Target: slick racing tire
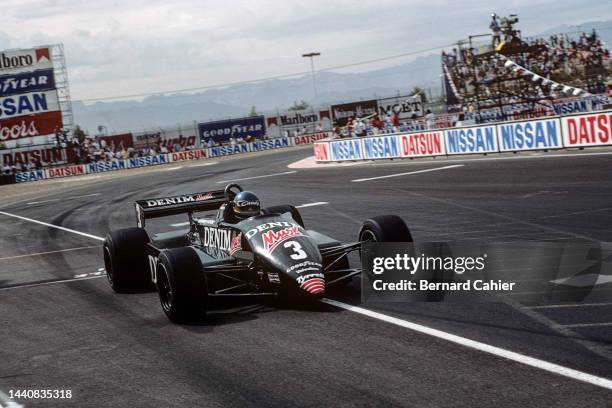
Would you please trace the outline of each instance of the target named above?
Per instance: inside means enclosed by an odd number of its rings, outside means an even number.
[[[362,227],[359,232],[359,241],[388,242],[413,242],[411,234],[403,219],[395,215],[383,215],[368,219],[364,222]]]
[[[205,318],[208,302],[208,290],[206,276],[202,267],[201,261],[195,250],[189,247],[183,247],[161,251],[157,268],[157,286],[162,308],[167,317],[174,323],[197,323]]]
[[[109,232],[106,237],[103,245],[104,259],[105,267],[108,281],[113,290],[118,293],[128,293],[152,288],[152,284],[148,261],[147,250],[147,245],[150,241],[147,232],[141,228],[128,228]]]
[[[272,214],[277,213],[279,214],[290,213],[295,222],[297,222],[300,226],[305,227],[303,220],[300,213],[299,213],[298,209],[291,205],[278,205],[280,206],[275,206],[264,208],[263,211],[264,214]]]

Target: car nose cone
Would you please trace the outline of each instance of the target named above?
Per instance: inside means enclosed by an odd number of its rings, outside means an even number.
[[[300,288],[313,295],[322,295],[325,291],[325,283],[324,279],[320,278],[312,278],[307,280],[300,285]]]

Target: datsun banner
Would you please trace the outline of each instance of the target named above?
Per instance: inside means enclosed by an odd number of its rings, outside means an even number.
[[[541,150],[562,148],[561,128],[559,119],[549,119],[504,123],[497,125],[497,129],[499,141],[500,149],[502,151]]]
[[[216,142],[227,142],[232,136],[235,140],[240,137],[244,139],[250,136],[257,138],[262,138],[266,135],[265,120],[264,116],[249,117],[218,121],[203,123],[199,123],[198,127],[200,138],[206,142],[211,138]]]
[[[444,136],[443,131],[431,131],[426,132],[407,134],[402,134],[397,136],[400,142],[400,151],[401,157],[419,157],[444,155],[446,152],[444,144]]]
[[[380,136],[376,137],[368,137],[363,139],[363,145],[364,159],[373,159],[396,158],[400,156],[399,142],[397,136]]]
[[[495,126],[479,126],[477,127],[466,127],[450,129],[444,131],[446,147],[446,151],[448,155],[457,154],[482,153],[498,152],[496,130]]]
[[[309,144],[314,142],[320,140],[327,138],[331,136],[329,132],[320,132],[318,133],[310,134],[297,136],[293,137],[293,144],[297,146],[298,145]]]
[[[0,165],[20,167],[19,166],[30,163],[33,164],[39,163],[46,165],[53,163],[61,164],[66,162],[72,158],[72,151],[55,147],[27,147],[23,148],[11,149],[7,151],[0,151],[1,155]]]
[[[361,139],[346,139],[342,140],[337,140],[330,143],[331,155],[332,161],[358,160],[362,160],[364,158],[362,152]]]
[[[608,145],[612,144],[612,111],[607,111],[599,113],[580,115],[569,117],[565,117],[561,118],[562,124],[565,147],[578,147],[591,146]]]
[[[171,162],[190,160],[196,160],[208,157],[208,149],[197,149],[195,150],[187,150],[179,152],[170,153],[168,154],[170,163]]]

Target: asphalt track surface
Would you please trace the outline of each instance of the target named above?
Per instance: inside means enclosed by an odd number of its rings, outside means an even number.
[[[287,310],[266,304],[219,311],[204,324],[185,326],[171,324],[164,316],[155,293],[114,295],[103,276],[100,240],[7,215],[17,215],[100,237],[110,229],[135,225],[132,202],[136,199],[218,189],[228,180],[235,180],[259,195],[264,205],[320,203],[300,209],[308,227],[346,241],[353,241],[364,218],[381,214],[397,214],[405,219],[417,241],[581,239],[612,241],[612,154],[599,150],[558,154],[488,157],[484,159],[396,161],[314,169],[290,169],[286,166],[311,154],[311,148],[300,148],[269,154],[237,157],[208,166],[165,168],[145,174],[129,174],[74,186],[68,181],[49,191],[1,199],[0,212],[0,391],[23,389],[71,389],[72,400],[17,400],[26,406],[133,406],[387,406],[606,407],[612,403],[612,390],[466,347],[328,304]],[[485,304],[469,305],[421,303],[366,306],[369,310],[612,380],[612,304],[577,305],[560,308],[531,309],[515,304]],[[359,305],[359,283],[356,278],[348,288],[328,296],[347,304]],[[178,216],[152,221],[153,231],[173,229],[186,218]],[[353,180],[409,173],[411,174],[358,182]]]

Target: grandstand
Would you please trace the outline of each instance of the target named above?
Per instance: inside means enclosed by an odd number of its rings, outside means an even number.
[[[483,111],[497,111],[497,120],[503,120],[522,112],[532,117],[553,114],[552,102],[566,97],[582,97],[606,92],[606,83],[612,78],[612,64],[609,51],[596,32],[584,33],[573,37],[566,34],[553,35],[548,38],[522,38],[521,32],[515,28],[519,17],[513,16],[499,19],[496,15],[492,15],[491,27],[493,42],[475,47],[471,41],[459,41],[451,52],[442,52],[442,69],[445,85],[446,100],[450,112],[463,112],[477,120]]]

